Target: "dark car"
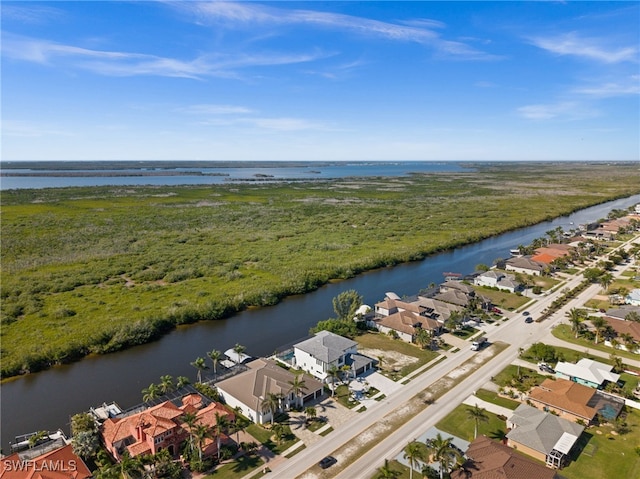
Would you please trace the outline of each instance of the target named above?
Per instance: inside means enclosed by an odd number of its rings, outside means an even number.
[[[521,314],[523,314],[523,316],[529,316],[530,313],[527,311],[525,311]]]
[[[331,466],[337,462],[337,460],[332,456],[328,456],[324,458],[319,462],[319,464],[320,468],[325,469]]]
[[[544,363],[540,363],[538,367],[542,371],[550,374],[554,374],[555,372],[555,370],[546,364]]]
[[[526,316],[525,323],[531,323],[533,322],[533,318],[529,316],[527,318]]]

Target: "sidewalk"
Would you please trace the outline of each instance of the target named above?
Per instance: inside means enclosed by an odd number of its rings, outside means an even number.
[[[501,415],[507,417],[507,418],[513,415],[513,410],[491,403],[484,401],[473,394],[463,401],[463,404],[470,406],[477,406],[497,415]]]

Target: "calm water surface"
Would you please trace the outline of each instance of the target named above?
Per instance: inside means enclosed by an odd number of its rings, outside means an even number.
[[[567,230],[606,216],[612,208],[624,208],[640,202],[640,194],[632,197],[589,208],[566,217],[508,233],[431,257],[421,261],[373,271],[339,283],[329,284],[312,293],[288,298],[276,306],[243,312],[229,319],[181,327],[156,342],[109,355],[90,357],[78,362],[20,378],[2,385],[0,409],[2,445],[5,452],[15,435],[44,429],[53,430],[60,428],[68,430],[69,416],[105,402],[115,401],[125,408],[141,402],[141,390],[158,381],[161,375],[186,376],[195,382],[196,371],[189,363],[213,349],[224,351],[239,342],[247,348],[247,353],[254,356],[269,355],[282,346],[303,338],[317,322],[333,316],[332,298],[348,289],[356,289],[370,306],[381,300],[386,292],[393,291],[400,295],[415,293],[432,282],[441,283],[443,270],[470,274],[478,263],[491,264],[497,257],[508,257],[510,249],[522,244],[527,244],[559,225]]]

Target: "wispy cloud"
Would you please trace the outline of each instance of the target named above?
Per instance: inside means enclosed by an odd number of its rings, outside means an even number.
[[[640,75],[632,75],[629,77],[618,81],[608,82],[590,86],[586,86],[574,89],[573,92],[579,94],[600,98],[616,97],[621,96],[636,95],[640,95]]]
[[[175,6],[194,15],[199,23],[208,23],[215,22],[225,24],[231,27],[253,27],[257,25],[274,26],[294,25],[311,26],[345,31],[365,36],[388,39],[394,41],[413,42],[434,48],[438,53],[480,60],[494,59],[498,57],[476,49],[464,43],[458,41],[444,40],[439,33],[434,31],[435,28],[442,29],[445,25],[437,21],[425,19],[415,19],[394,23],[342,14],[309,10],[289,10],[248,3],[219,2],[178,2]]]
[[[331,55],[321,52],[290,54],[269,53],[263,54],[204,54],[190,60],[185,60],[140,53],[111,51],[90,49],[43,40],[6,34],[2,44],[2,54],[8,58],[50,65],[59,62],[71,62],[74,66],[100,74],[111,76],[132,76],[145,75],[192,78],[196,79],[208,76],[214,76],[231,78],[238,77],[237,70],[250,67],[283,65],[303,63],[326,57]]]
[[[5,26],[8,21],[13,21],[25,24],[43,24],[55,22],[59,22],[66,14],[61,10],[50,6],[31,4],[27,2],[20,4],[8,4],[4,1],[0,8]]]
[[[530,40],[533,45],[559,55],[567,55],[580,57],[589,59],[604,63],[638,62],[638,48],[636,45],[630,46],[612,46],[607,43],[611,40],[595,38],[582,37],[575,32],[571,32],[562,35],[550,37],[537,37]]]
[[[518,114],[525,119],[534,120],[578,120],[592,118],[598,116],[598,112],[592,108],[579,102],[573,101],[565,101],[556,103],[544,104],[538,104],[528,105],[518,108]]]

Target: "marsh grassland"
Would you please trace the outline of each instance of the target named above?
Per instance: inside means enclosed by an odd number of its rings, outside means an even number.
[[[366,270],[410,261],[520,227],[530,225],[595,204],[640,192],[640,171],[637,163],[603,164],[515,164],[473,165],[469,172],[416,175],[400,178],[354,178],[327,182],[166,187],[97,187],[2,191],[1,349],[3,378],[78,359],[87,354],[109,352],[150,341],[179,324],[227,317],[244,308],[276,303],[286,295],[310,291],[333,279],[347,278]]]

